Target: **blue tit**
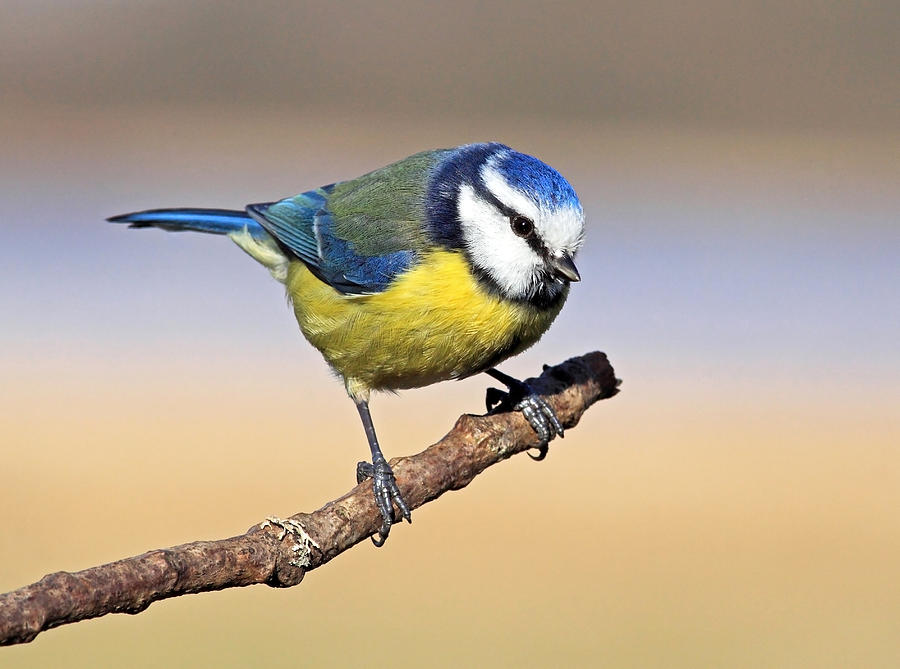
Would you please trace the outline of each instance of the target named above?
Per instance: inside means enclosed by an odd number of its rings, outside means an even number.
[[[377,440],[368,405],[370,392],[413,388],[485,372],[508,387],[504,403],[522,412],[542,439],[541,458],[550,439],[564,430],[551,408],[524,384],[494,368],[499,363],[533,345],[549,327],[566,300],[570,283],[580,280],[573,258],[583,241],[584,213],[572,186],[557,171],[537,159],[498,143],[482,143],[419,153],[355,179],[326,186],[275,202],[248,205],[243,211],[212,209],[160,209],[115,216],[111,222],[176,231],[187,230],[226,235],[284,284],[301,331],[343,381],[358,410],[370,446],[372,461],[358,463],[358,482],[370,478],[383,522],[374,544],[383,544],[394,521],[394,503],[409,522],[411,516]]]

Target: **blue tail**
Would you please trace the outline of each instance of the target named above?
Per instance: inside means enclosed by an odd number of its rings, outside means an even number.
[[[269,237],[268,233],[244,211],[213,209],[160,209],[129,213],[112,217],[106,220],[115,223],[125,223],[134,228],[155,227],[171,231],[196,231],[215,234],[228,234],[246,229],[255,238]]]

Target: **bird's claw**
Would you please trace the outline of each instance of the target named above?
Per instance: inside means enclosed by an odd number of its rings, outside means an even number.
[[[558,434],[562,439],[564,435],[564,429],[558,417],[553,409],[544,399],[529,389],[529,393],[513,406],[514,410],[520,411],[538,435],[541,443],[538,447],[539,452],[538,456],[529,455],[532,459],[539,461],[545,458],[549,450],[549,441]]]
[[[391,526],[396,522],[393,505],[396,504],[401,513],[402,517],[411,523],[411,512],[401,494],[390,466],[384,459],[376,458],[374,463],[364,462],[359,462],[357,466],[357,482],[361,483],[365,480],[371,478],[373,482],[373,490],[376,504],[382,516],[382,524],[377,536],[371,537],[373,544],[378,547],[384,544],[390,532]]]
[[[537,456],[528,454],[533,460],[539,461],[545,458],[549,450],[549,441],[556,436],[564,437],[564,427],[552,407],[527,384],[519,381],[519,385],[511,387],[508,393],[495,388],[488,388],[486,392],[486,405],[489,412],[502,408],[508,408],[514,411],[521,411],[524,417],[540,438],[539,452]]]

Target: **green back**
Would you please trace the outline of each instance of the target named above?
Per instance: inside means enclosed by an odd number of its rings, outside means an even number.
[[[332,216],[335,235],[352,243],[358,253],[369,256],[379,255],[405,250],[423,250],[428,244],[425,228],[425,200],[429,174],[447,150],[433,150],[417,154],[352,180],[336,184],[328,195],[328,209]]]

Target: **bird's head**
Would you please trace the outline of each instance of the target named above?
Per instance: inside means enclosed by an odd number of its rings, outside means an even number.
[[[557,171],[535,158],[515,151],[501,144],[474,144],[451,150],[436,170],[429,187],[428,212],[433,234],[445,245],[463,250],[477,276],[506,298],[548,305],[554,303],[564,292],[569,283],[581,279],[573,259],[583,241],[584,219],[582,208],[572,187]]]

